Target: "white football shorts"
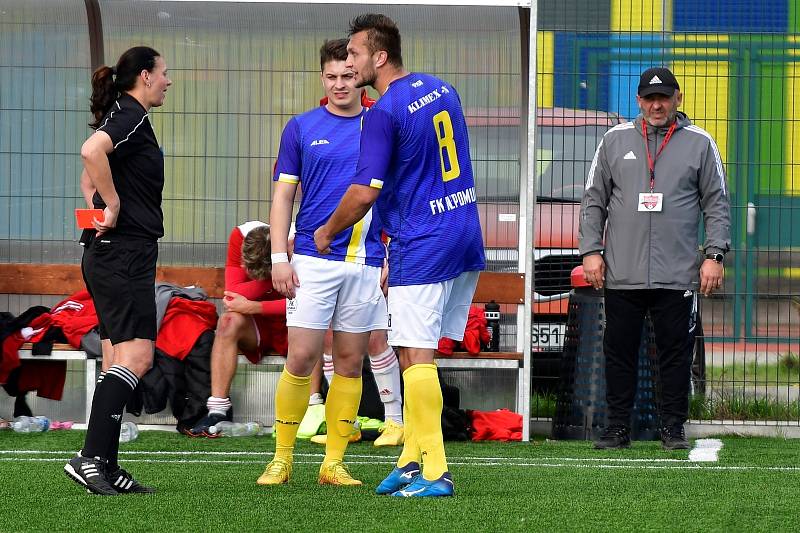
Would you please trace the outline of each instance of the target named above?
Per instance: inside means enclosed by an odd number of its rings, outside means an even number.
[[[393,286],[389,288],[388,299],[389,323],[388,333],[389,345],[397,347],[436,349],[440,338],[446,337],[459,341],[463,339],[469,311],[477,284],[479,272],[469,271],[461,274],[456,278],[441,282],[430,284],[402,286]]]
[[[287,300],[287,326],[310,329],[325,330],[330,326],[333,330],[351,333],[361,333],[379,329],[386,329],[388,321],[386,299],[381,291],[380,280],[381,268],[362,264],[330,260],[294,253],[291,263],[297,275],[300,285],[296,289],[295,299]]]

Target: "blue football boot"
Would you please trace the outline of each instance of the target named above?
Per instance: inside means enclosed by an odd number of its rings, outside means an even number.
[[[391,494],[396,492],[412,482],[420,474],[420,465],[416,462],[411,462],[403,467],[395,467],[392,471],[379,485],[376,489],[376,494],[383,495]]]
[[[407,497],[441,497],[454,495],[454,487],[452,478],[449,472],[445,472],[441,477],[435,480],[431,481],[426,480],[422,475],[418,475],[413,482],[402,489],[392,493],[392,496]]]

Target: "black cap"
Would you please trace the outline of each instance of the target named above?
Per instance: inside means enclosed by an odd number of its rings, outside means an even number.
[[[675,77],[669,69],[661,67],[654,67],[644,71],[641,75],[638,87],[638,95],[642,97],[656,93],[668,96],[672,96],[676,90],[681,90]]]

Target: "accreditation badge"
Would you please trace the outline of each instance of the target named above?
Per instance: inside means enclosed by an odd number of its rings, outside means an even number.
[[[663,193],[648,192],[646,193],[639,193],[638,208],[638,212],[661,212],[663,208]]]

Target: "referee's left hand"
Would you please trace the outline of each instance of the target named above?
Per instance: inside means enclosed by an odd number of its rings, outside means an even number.
[[[93,225],[97,232],[96,236],[100,236],[115,227],[119,213],[119,207],[115,210],[107,206],[103,212],[103,221],[98,221],[97,219],[93,219]]]
[[[319,254],[326,255],[330,253],[330,245],[332,241],[332,237],[328,233],[324,225],[316,230],[314,234],[314,239],[317,250]]]

